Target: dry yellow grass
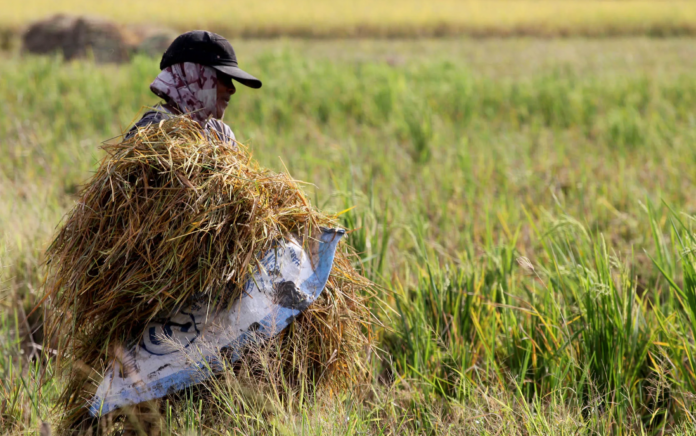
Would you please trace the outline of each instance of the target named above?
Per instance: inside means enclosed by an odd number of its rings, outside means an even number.
[[[59,367],[67,372],[61,400],[67,412],[63,420],[66,428],[86,420],[85,398],[93,396],[90,368],[102,373],[105,363],[117,358],[120,349],[113,344],[136,344],[149,322],[200,301],[225,308],[241,295],[246,276],[257,264],[255,260],[269,250],[278,239],[294,234],[310,251],[320,227],[336,227],[337,219],[313,209],[297,182],[284,173],[275,173],[259,166],[244,146],[232,148],[214,139],[206,138],[192,120],[180,116],[149,127],[123,142],[104,146],[105,155],[93,177],[80,192],[75,206],[62,224],[47,251],[47,276],[44,301],[49,301],[45,347],[57,349]],[[299,337],[295,327],[283,332],[282,353],[276,356],[284,362],[287,382],[321,379],[326,389],[341,390],[365,381],[364,351],[369,343],[369,313],[362,294],[370,284],[351,265],[351,252],[345,245],[337,250],[326,291],[304,316],[298,316],[297,327],[306,333]]]
[[[181,29],[208,28],[230,36],[275,36],[279,35],[324,37],[335,36],[438,36],[465,34],[478,36],[493,35],[539,35],[543,36],[640,34],[665,35],[696,33],[696,2],[675,0],[384,0],[361,0],[334,2],[311,0],[270,0],[259,2],[214,0],[193,2],[180,0],[152,0],[144,2],[135,0],[107,1],[69,0],[65,1],[33,0],[14,2],[3,0],[0,28],[17,30],[30,21],[58,12],[98,14],[128,24],[156,23]]]

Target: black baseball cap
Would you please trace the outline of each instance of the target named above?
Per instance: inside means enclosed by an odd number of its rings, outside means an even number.
[[[209,66],[231,77],[240,83],[249,87],[257,89],[262,86],[262,82],[255,77],[239,68],[236,56],[232,46],[224,37],[208,31],[197,30],[183,33],[175,39],[164,53],[160,65],[161,70],[178,63],[191,62]]]

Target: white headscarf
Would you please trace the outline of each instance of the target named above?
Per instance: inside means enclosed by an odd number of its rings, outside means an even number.
[[[151,91],[158,96],[177,105],[181,111],[189,115],[204,127],[208,119],[215,114],[217,102],[217,88],[218,82],[216,70],[211,67],[194,63],[187,62],[172,65],[162,70],[150,86]]]

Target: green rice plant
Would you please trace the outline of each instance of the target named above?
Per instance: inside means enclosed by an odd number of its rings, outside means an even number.
[[[696,77],[690,70],[641,66],[629,71],[612,69],[610,61],[589,65],[579,60],[550,64],[515,75],[448,56],[388,63],[296,53],[270,43],[245,61],[245,69],[267,72],[260,94],[239,88],[225,119],[261,165],[313,182],[302,186],[308,198],[351,230],[346,240],[357,251],[350,261],[378,285],[369,302],[378,331],[374,353],[363,358],[374,374],[364,396],[351,392],[323,398],[310,395],[313,381],[297,389],[279,382],[250,393],[242,377],[219,380],[220,385],[186,393],[152,416],[173,434],[223,429],[230,433],[465,434],[688,434],[696,390],[692,220],[696,190],[692,181]],[[27,433],[59,418],[49,412],[63,383],[57,378],[38,395],[35,371],[27,360],[27,331],[40,327],[42,312],[34,309],[43,278],[42,254],[63,214],[74,206],[74,196],[101,156],[95,145],[126,130],[140,109],[157,101],[146,88],[158,70],[155,61],[141,57],[122,67],[9,55],[0,65],[0,228],[3,232],[2,272],[7,289],[0,339],[9,352],[0,364],[9,405],[6,422]],[[521,40],[495,43],[502,71],[517,62],[516,51],[548,46],[549,42]],[[621,47],[646,44],[660,61],[684,41],[631,40]],[[211,411],[200,407],[201,394],[218,395],[225,407]],[[334,52],[352,43],[310,43]],[[592,41],[554,42],[571,49]],[[463,42],[450,42],[453,54]]]

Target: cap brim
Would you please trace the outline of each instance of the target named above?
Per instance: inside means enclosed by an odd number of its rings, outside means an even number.
[[[232,77],[233,79],[246,86],[256,89],[261,88],[262,84],[260,80],[248,73],[237,67],[227,66],[212,66],[217,70]]]

